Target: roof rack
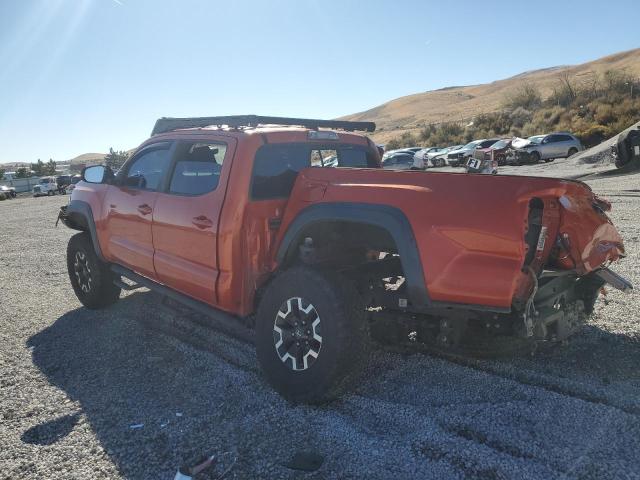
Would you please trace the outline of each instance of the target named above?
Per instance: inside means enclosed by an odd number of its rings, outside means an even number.
[[[194,128],[201,128],[209,126],[220,126],[225,125],[233,128],[244,127],[256,127],[260,125],[275,125],[298,126],[314,129],[323,128],[337,129],[348,131],[362,131],[371,132],[375,131],[376,126],[374,122],[356,122],[336,120],[326,120],[280,117],[259,116],[255,115],[237,115],[235,116],[201,117],[181,118],[176,118],[164,117],[157,120],[152,132],[152,136],[162,133],[168,132],[179,129]]]

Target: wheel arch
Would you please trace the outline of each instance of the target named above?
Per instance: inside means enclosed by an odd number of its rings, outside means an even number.
[[[296,256],[298,249],[305,237],[307,232],[324,224],[340,222],[355,226],[359,225],[376,228],[386,233],[394,243],[400,258],[407,286],[407,292],[409,299],[414,306],[426,307],[431,303],[428,295],[418,248],[410,222],[400,209],[385,205],[340,202],[315,204],[303,209],[289,225],[277,249],[276,260],[281,267],[289,265]]]
[[[63,222],[67,227],[75,230],[88,232],[90,234],[93,246],[96,254],[101,261],[106,262],[100,247],[94,218],[91,206],[87,202],[79,200],[71,200],[65,211]]]

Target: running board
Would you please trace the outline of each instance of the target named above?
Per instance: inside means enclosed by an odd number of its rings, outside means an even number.
[[[169,298],[191,309],[212,319],[211,327],[215,328],[233,337],[246,342],[254,344],[254,332],[243,324],[243,319],[213,307],[203,302],[196,300],[159,283],[138,274],[126,268],[119,265],[111,264],[111,271],[126,278],[134,282],[138,286],[135,288],[145,287]]]
[[[607,268],[604,268],[597,271],[596,275],[610,285],[615,288],[623,292],[629,293],[633,288],[633,286],[628,280]]]

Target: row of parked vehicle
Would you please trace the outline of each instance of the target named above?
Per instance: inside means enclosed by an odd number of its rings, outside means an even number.
[[[81,175],[59,175],[61,176],[42,177],[37,184],[33,187],[32,191],[33,197],[46,196],[51,196],[57,194],[64,194],[69,193],[74,189],[76,184],[82,179]]]
[[[464,145],[457,145],[446,147],[412,147],[385,152],[383,156],[383,167],[393,169],[425,169],[429,167],[460,166],[475,170],[487,163],[493,168],[503,165],[537,164],[541,161],[548,162],[552,161],[556,158],[566,158],[584,149],[581,143],[574,135],[566,132],[559,132],[549,134],[532,136],[525,139],[516,137],[510,138],[495,138],[475,140]]]

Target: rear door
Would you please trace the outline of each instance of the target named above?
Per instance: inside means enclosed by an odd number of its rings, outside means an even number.
[[[156,278],[153,262],[152,222],[158,189],[162,187],[169,165],[172,152],[172,142],[160,142],[145,147],[127,162],[117,176],[116,183],[110,186],[105,197],[107,250],[106,254],[108,259],[131,269],[150,278]]]
[[[152,227],[155,251],[154,266],[160,281],[170,287],[192,297],[213,305],[217,304],[216,285],[219,271],[217,253],[217,239],[219,219],[225,195],[226,180],[235,148],[235,139],[227,137],[207,137],[207,140],[181,141],[177,144],[166,185],[157,198]]]

